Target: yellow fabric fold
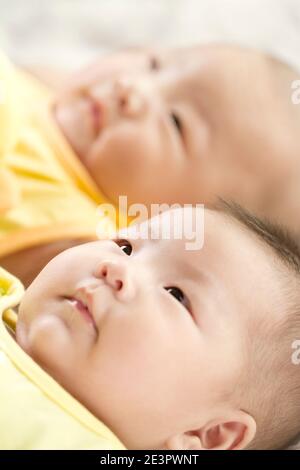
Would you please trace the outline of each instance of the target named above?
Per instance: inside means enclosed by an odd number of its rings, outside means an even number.
[[[13,252],[40,244],[61,240],[81,238],[97,238],[102,229],[111,232],[115,230],[115,220],[107,221],[100,220],[97,208],[100,204],[109,202],[93,180],[84,166],[74,153],[55,123],[52,112],[53,98],[51,92],[34,78],[13,66],[4,56],[0,54],[0,257],[8,255]]]

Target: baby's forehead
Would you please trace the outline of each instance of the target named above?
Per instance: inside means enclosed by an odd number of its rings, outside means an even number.
[[[119,231],[119,235],[131,237],[138,237],[141,239],[149,240],[170,239],[181,239],[191,237],[191,231],[195,231],[196,229],[203,230],[204,228],[204,219],[205,209],[203,204],[199,204],[195,206],[190,205],[182,206],[173,205],[168,208],[159,208],[150,214],[150,217],[146,220],[139,221],[137,219],[128,227]]]
[[[208,249],[213,249],[215,253],[221,254],[224,250],[227,252],[234,248],[241,240],[241,245],[245,237],[244,230],[237,222],[233,221],[224,213],[206,208],[200,204],[195,206],[186,206],[166,211],[143,222],[132,225],[126,229],[122,230],[118,233],[118,237],[136,241],[145,246],[155,247],[159,250],[168,250],[168,248],[175,247],[180,253],[186,257],[192,256],[196,257],[199,253]]]

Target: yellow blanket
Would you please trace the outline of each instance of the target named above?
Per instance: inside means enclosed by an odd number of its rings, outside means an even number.
[[[56,126],[51,113],[52,96],[49,90],[32,77],[15,68],[4,56],[0,54],[0,257],[22,249],[44,243],[48,243],[60,240],[84,238],[96,238],[96,226],[98,237],[103,223],[103,236],[109,230],[115,230],[108,220],[100,219],[97,210],[99,204],[108,202],[68,144]]]

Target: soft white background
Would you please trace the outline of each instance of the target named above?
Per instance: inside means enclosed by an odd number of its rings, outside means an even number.
[[[300,0],[47,0],[0,0],[0,41],[5,51],[16,61],[23,64],[46,64],[71,67],[82,65],[101,53],[120,47],[145,44],[180,45],[216,40],[254,46],[275,54],[300,68]]]

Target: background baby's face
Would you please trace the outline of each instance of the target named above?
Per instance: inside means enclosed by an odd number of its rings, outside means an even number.
[[[130,202],[153,203],[213,202],[217,195],[234,200],[257,212],[273,200],[274,192],[279,193],[281,184],[292,171],[286,155],[290,158],[297,154],[295,147],[298,141],[292,118],[291,88],[292,72],[281,73],[275,62],[256,52],[226,46],[207,46],[173,51],[154,50],[122,52],[103,59],[73,78],[68,91],[59,98],[56,104],[56,117],[63,131],[96,181],[107,196],[116,202],[119,195],[127,195]]]
[[[228,221],[223,215],[206,210],[204,247],[198,251],[186,251],[186,240],[131,239],[129,234],[126,240],[93,242],[67,250],[52,260],[40,274],[26,292],[20,307],[17,334],[18,343],[59,382],[113,430],[128,447],[159,448],[166,446],[170,437],[202,426],[211,419],[216,418],[223,394],[232,394],[237,378],[245,366],[244,355],[246,326],[249,319],[270,310],[269,285],[272,281],[272,273],[260,246],[236,224]],[[175,224],[177,209],[152,220],[151,227],[157,232],[162,224]],[[197,215],[197,209],[185,209],[191,218]]]

